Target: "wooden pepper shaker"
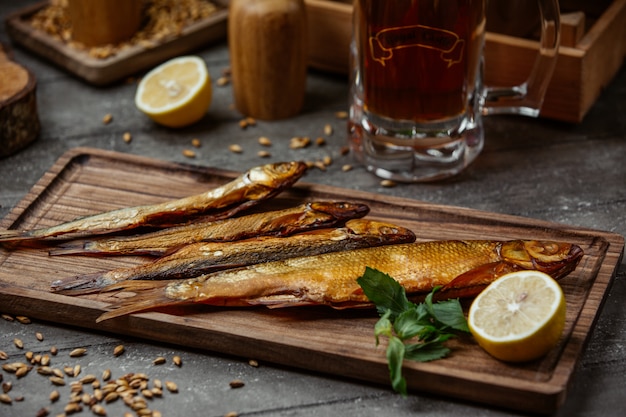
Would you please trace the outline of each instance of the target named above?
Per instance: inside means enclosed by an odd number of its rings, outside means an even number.
[[[230,53],[232,80],[236,108],[244,115],[264,120],[281,119],[296,115],[302,109],[306,87],[307,51],[307,30],[304,0],[231,0],[228,21],[228,40]]]

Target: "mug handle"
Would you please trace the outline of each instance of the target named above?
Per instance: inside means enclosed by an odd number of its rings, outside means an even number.
[[[539,52],[529,76],[526,81],[521,84],[511,87],[497,87],[485,86],[483,94],[484,104],[482,108],[482,115],[499,114],[514,114],[535,117],[539,115],[541,106],[556,64],[560,40],[560,12],[558,0],[538,0],[538,5],[540,10],[541,32]]]

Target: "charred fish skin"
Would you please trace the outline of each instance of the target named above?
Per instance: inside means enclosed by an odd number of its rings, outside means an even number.
[[[455,297],[464,295],[462,284],[473,290],[475,286],[475,280],[496,280],[499,276],[496,269],[488,268],[489,276],[474,275],[472,271],[482,271],[486,265],[509,264],[501,255],[502,241],[430,241],[368,248],[287,259],[207,274],[196,278],[171,282],[139,281],[126,281],[110,286],[108,290],[126,289],[137,292],[135,296],[127,298],[112,306],[112,310],[101,315],[97,321],[169,305],[199,303],[220,306],[240,306],[263,305],[270,307],[289,307],[303,305],[325,305],[339,309],[371,305],[356,281],[364,272],[366,267],[377,269],[395,278],[409,295],[428,292],[438,286],[445,286],[456,281],[458,277],[465,277],[454,288]],[[563,243],[561,255],[550,260],[544,257],[529,256],[546,263],[570,263],[576,265],[582,255],[582,249]],[[465,295],[474,296],[472,290]],[[553,242],[543,242],[548,247]],[[515,268],[524,266],[513,264]]]
[[[257,213],[211,222],[192,223],[134,236],[124,236],[106,239],[79,241],[73,241],[61,244],[49,251],[50,255],[86,254],[95,255],[143,255],[162,256],[180,247],[198,242],[219,241],[236,241],[258,236],[287,236],[302,231],[339,225],[350,219],[363,217],[370,211],[367,205],[359,203],[318,201],[305,203],[288,209]]]
[[[274,196],[291,186],[303,176],[307,169],[307,165],[300,161],[275,163],[254,167],[226,184],[203,193],[179,199],[156,204],[124,208],[83,217],[51,227],[26,231],[14,230],[0,230],[0,243],[42,239],[74,233],[83,235],[101,234],[131,229],[143,226],[162,227],[181,223],[196,216],[210,216],[214,219],[230,217],[239,212]]]
[[[302,256],[308,256],[337,251],[411,242],[415,241],[415,234],[409,229],[390,223],[364,219],[353,219],[347,221],[344,227],[319,229],[283,237],[267,236],[232,242],[213,242],[190,244],[168,255],[151,262],[133,267],[116,269],[99,273],[83,275],[53,282],[52,291],[72,295],[85,294],[98,291],[107,286],[126,280],[166,280],[190,278],[220,270]]]

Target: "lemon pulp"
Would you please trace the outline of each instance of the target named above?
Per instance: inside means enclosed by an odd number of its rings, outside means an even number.
[[[520,362],[533,360],[545,355],[558,343],[564,328],[566,308],[565,299],[560,285],[549,275],[536,271],[518,271],[501,277],[488,286],[473,302],[469,310],[468,323],[471,332],[480,346],[493,356],[503,361]]]
[[[181,127],[189,125],[199,120],[206,114],[211,102],[212,92],[209,73],[204,62],[200,57],[192,56],[185,56],[170,60],[151,70],[141,81],[138,86],[135,98],[135,103],[138,109],[160,124],[171,127]]]

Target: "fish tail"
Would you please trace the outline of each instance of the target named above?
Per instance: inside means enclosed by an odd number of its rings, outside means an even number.
[[[0,242],[11,242],[21,240],[26,240],[31,238],[29,231],[15,230],[0,230]]]
[[[80,295],[94,293],[107,286],[116,283],[111,279],[106,277],[104,272],[99,272],[95,273],[81,275],[52,282],[51,287],[52,291],[66,295]]]
[[[104,313],[96,319],[96,323],[114,318],[157,308],[186,303],[184,300],[174,300],[167,297],[164,290],[168,283],[155,281],[125,281],[105,287],[103,291],[121,290],[137,293],[130,297],[125,298],[118,302],[111,305],[111,310]]]

